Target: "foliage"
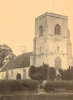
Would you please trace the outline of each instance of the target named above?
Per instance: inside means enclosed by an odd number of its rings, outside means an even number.
[[[0,67],[4,66],[3,65],[4,58],[10,53],[12,53],[12,52],[11,48],[4,44],[2,45],[0,45]]]
[[[43,64],[43,73],[42,71],[44,78],[43,76],[43,80],[47,80],[47,79],[49,75],[50,68],[49,65],[45,64]]]
[[[33,80],[25,79],[27,80],[22,80],[20,81],[22,86],[26,88],[30,91],[34,91],[34,90],[38,89],[38,82],[34,80]]]
[[[8,92],[21,90],[21,86],[20,83],[15,80],[0,80],[0,92],[3,93]]]
[[[55,80],[56,76],[56,71],[54,67],[50,67],[49,76],[50,81],[51,80]]]
[[[39,67],[36,67],[33,65],[32,64],[29,70],[29,77],[30,75],[31,79],[38,80],[47,80],[48,77],[48,75],[50,80],[54,80],[56,76],[56,72],[54,67],[49,67],[49,65],[45,64],[43,64],[43,65]]]
[[[73,67],[68,66],[70,67],[66,70],[60,69],[59,70],[59,71],[61,75],[61,80],[73,80]]]
[[[34,79],[34,74],[35,74],[37,69],[35,69],[37,68],[33,65],[32,64],[29,70],[29,77],[30,75],[31,79]]]
[[[54,91],[56,89],[60,89],[73,90],[73,81],[49,81],[49,82],[45,84],[45,89],[47,92],[50,91]]]
[[[28,90],[29,91],[33,91],[37,89],[38,89],[38,82],[37,81],[29,80],[0,80],[0,93],[4,93],[18,91],[26,91],[27,88]]]
[[[43,64],[43,65],[39,67],[36,67],[33,65],[32,64],[29,70],[29,76],[32,78],[30,79],[37,80],[47,80],[47,76],[49,72],[48,68],[49,70],[49,66],[47,64]]]

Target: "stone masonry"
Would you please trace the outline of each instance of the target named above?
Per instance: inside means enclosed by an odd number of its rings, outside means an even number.
[[[49,66],[51,67],[55,67],[56,69],[56,70],[60,68],[65,69],[66,69],[70,66],[73,66],[72,50],[72,45],[70,41],[70,32],[68,28],[68,18],[67,16],[57,15],[59,14],[49,13],[48,12],[36,18],[35,19],[35,36],[33,40],[33,56],[30,57],[30,66],[33,65],[35,65],[37,67],[43,64],[43,63],[51,65]]]

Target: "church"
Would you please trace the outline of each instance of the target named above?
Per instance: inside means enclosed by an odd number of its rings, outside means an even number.
[[[7,56],[7,60],[3,67],[1,68],[0,75],[0,79],[7,79],[5,78],[12,79],[17,79],[17,75],[20,74],[22,80],[23,79],[30,79],[29,74],[29,70],[31,65],[33,65],[37,67],[38,67],[44,64],[48,64],[50,67],[54,67],[56,70],[57,75],[60,68],[64,70],[68,68],[70,67],[68,66],[73,66],[72,48],[72,45],[70,41],[70,30],[68,28],[68,17],[66,16],[61,15],[47,12],[46,13],[36,18],[35,19],[35,36],[33,40],[33,52],[23,53],[22,55],[18,55],[16,58],[14,55],[9,56],[9,60]],[[5,76],[8,75],[8,77]]]
[[[56,70],[61,69],[59,68],[66,69],[70,66],[73,66],[72,50],[72,45],[70,41],[70,30],[68,28],[68,16],[65,16],[53,13],[45,12],[47,13],[45,13],[40,16],[36,18],[35,19],[35,36],[33,40],[33,56],[30,57],[30,66],[33,65],[35,65],[37,67],[42,65],[43,63],[48,64],[49,64],[50,67],[55,67]]]

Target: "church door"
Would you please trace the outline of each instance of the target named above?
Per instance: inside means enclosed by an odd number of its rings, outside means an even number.
[[[17,80],[21,79],[21,74],[19,73],[18,72],[16,78]]]
[[[55,68],[56,70],[61,69],[61,61],[60,57],[56,57],[55,62]]]

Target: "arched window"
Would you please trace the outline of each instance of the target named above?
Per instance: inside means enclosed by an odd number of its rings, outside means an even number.
[[[55,29],[55,35],[61,35],[61,28],[59,24],[56,24]]]
[[[61,69],[61,59],[58,55],[58,57],[56,57],[55,62],[55,66],[56,70]]]
[[[41,25],[39,28],[39,36],[41,37],[43,34],[43,27]]]

